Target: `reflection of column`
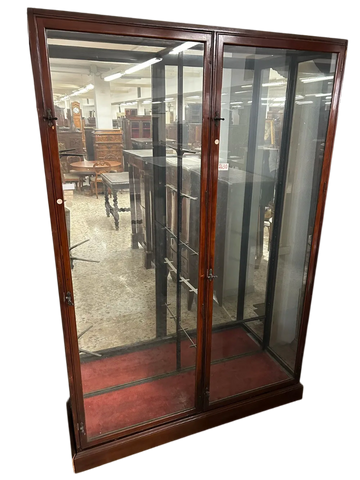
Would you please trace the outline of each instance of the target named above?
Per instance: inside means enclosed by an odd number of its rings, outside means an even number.
[[[273,318],[273,326],[270,344],[291,343],[297,335],[299,308],[299,299],[302,292],[305,260],[308,246],[308,226],[312,195],[314,169],[319,126],[319,119],[323,98],[314,95],[321,93],[322,82],[304,83],[298,80],[296,91],[296,95],[301,95],[306,99],[306,103],[295,104],[293,118],[293,125],[290,143],[289,162],[289,175],[287,179],[287,184],[281,233],[281,243],[283,254],[279,256],[279,273],[276,283]],[[313,67],[313,62],[304,62],[299,64],[298,78],[306,76]]]
[[[224,69],[223,72],[222,86],[221,109],[221,115],[224,119],[221,123],[220,133],[221,137],[219,153],[219,161],[224,163],[228,162],[229,139],[230,129],[230,99],[231,101],[230,91],[232,75],[232,69]]]
[[[99,75],[94,75],[94,96],[96,115],[97,129],[104,129],[104,130],[113,128],[112,121],[111,98],[110,91],[110,82],[105,82]]]

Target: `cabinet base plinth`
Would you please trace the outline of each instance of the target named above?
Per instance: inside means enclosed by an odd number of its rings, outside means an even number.
[[[291,386],[223,407],[216,408],[164,425],[157,427],[105,444],[89,448],[75,454],[72,460],[73,475],[80,475],[91,470],[96,470],[150,452],[205,433],[220,429],[232,423],[237,423],[248,419],[254,416],[262,415],[278,409],[302,403],[305,399],[306,385],[301,382]]]

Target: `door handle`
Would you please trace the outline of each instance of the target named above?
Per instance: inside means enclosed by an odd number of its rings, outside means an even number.
[[[213,119],[217,126],[220,121],[224,121],[226,119],[222,117],[221,117],[216,113],[214,118]]]
[[[49,126],[53,127],[54,126],[53,122],[57,120],[57,117],[54,117],[50,108],[49,107],[46,111],[46,115],[43,116],[44,121],[47,121]]]
[[[219,276],[216,275],[213,275],[213,271],[211,267],[208,271],[207,278],[211,281],[212,281]]]

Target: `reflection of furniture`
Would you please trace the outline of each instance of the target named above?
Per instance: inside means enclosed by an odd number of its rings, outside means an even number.
[[[94,161],[117,161],[122,165],[118,168],[121,172],[123,168],[123,156],[122,149],[123,151],[122,140],[122,134],[121,130],[93,130],[94,156]]]
[[[90,174],[95,174],[95,166],[94,168],[95,162],[93,161],[85,161],[87,160],[80,162],[78,161],[70,164],[71,169],[77,172],[87,172],[88,176]],[[106,162],[109,163],[112,171],[119,171],[120,168],[122,168],[122,162],[118,161],[110,161]]]
[[[84,128],[85,132],[85,140],[87,156],[87,160],[93,161],[94,159],[94,149],[93,136],[93,132],[94,128],[92,127],[86,127]]]
[[[254,181],[254,189],[261,190],[271,179],[258,176],[247,176],[244,171],[232,168],[227,171],[219,171],[215,248],[216,252],[214,269],[217,276],[214,280],[214,294],[221,307],[225,297],[236,295],[239,282],[240,252],[242,235],[242,213],[246,181]],[[153,181],[153,158],[152,150],[124,150],[125,162],[128,166],[130,182],[129,186],[132,218],[132,248],[143,247],[145,254],[144,263],[146,269],[150,268],[154,258]],[[183,156],[182,194],[186,196],[182,203],[182,220],[180,241],[189,247],[182,248],[181,257],[181,269],[184,277],[191,279],[190,283],[197,289],[198,234],[200,186],[199,170],[200,160],[193,157]],[[177,170],[176,155],[167,155],[166,169],[166,180],[167,186],[166,197],[167,256],[176,269],[176,241],[177,221],[176,217],[177,207]],[[241,273],[246,277],[247,290],[251,291],[253,284],[253,273],[255,266],[255,257],[250,257],[248,270]],[[251,227],[249,243],[256,248],[257,209],[255,222]],[[191,308],[192,298],[191,291],[188,297],[188,308]]]
[[[84,179],[83,175],[73,171],[69,165],[73,162],[79,162],[84,159],[83,154],[75,154],[74,156],[73,149],[65,149],[63,143],[58,143],[59,151],[60,164],[62,183],[75,183],[77,189],[82,188]]]
[[[146,116],[132,116],[122,119],[122,126],[124,137],[124,145],[127,150],[132,148],[132,139],[147,139],[152,140],[151,133],[151,116]]]
[[[131,138],[132,148],[135,149],[147,149],[152,148],[152,139],[148,138]]]
[[[95,190],[96,198],[98,198],[98,182],[102,183],[102,179],[101,174],[110,172],[112,168],[109,162],[106,162],[103,161],[99,162],[95,162],[94,164],[95,176],[90,178],[90,185],[92,195],[93,193],[93,189],[95,185]]]
[[[83,149],[82,132],[80,131],[63,130],[58,128],[57,132],[58,142],[64,144],[64,149],[74,149],[73,152],[77,154],[84,154]]]
[[[145,150],[124,150],[124,158],[129,174],[129,184],[131,213],[132,235],[132,248],[138,248],[139,244],[143,247],[145,253],[144,262],[145,268],[151,268],[151,263],[153,259],[153,241],[154,237],[152,211],[153,199],[153,152],[150,148]]]
[[[190,103],[186,105],[185,112],[185,121],[188,123],[201,123],[202,121],[202,103],[194,103],[192,104]]]
[[[122,172],[120,173],[104,173],[101,175],[102,181],[104,185],[105,205],[106,211],[107,216],[113,215],[115,222],[115,226],[116,230],[119,230],[119,212],[130,212],[130,207],[120,208],[118,206],[117,192],[120,191],[129,189],[129,172]],[[109,198],[108,190],[109,188],[113,196],[113,206],[110,205]]]

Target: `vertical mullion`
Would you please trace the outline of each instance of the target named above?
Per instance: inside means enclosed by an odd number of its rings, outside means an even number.
[[[207,409],[209,405],[210,380],[211,358],[212,330],[213,298],[213,282],[206,278],[210,268],[214,269],[215,249],[216,221],[219,151],[219,142],[215,143],[220,137],[220,122],[214,122],[215,116],[220,116],[221,110],[221,95],[223,63],[223,38],[219,33],[213,36],[211,63],[212,67],[211,76],[210,125],[209,171],[207,185],[206,207],[207,234],[206,269],[204,273],[206,287],[204,303],[204,321],[205,325],[204,338],[204,368],[203,391],[203,408]]]

